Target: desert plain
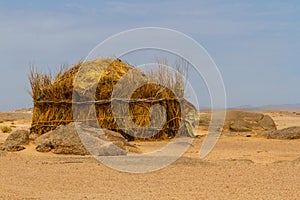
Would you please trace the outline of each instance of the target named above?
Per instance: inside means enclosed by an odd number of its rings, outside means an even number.
[[[262,137],[244,135],[222,134],[213,150],[205,159],[199,159],[199,151],[205,136],[205,131],[199,130],[196,134],[200,136],[194,138],[192,144],[184,154],[174,163],[157,171],[139,174],[135,174],[117,171],[106,166],[91,156],[59,155],[51,153],[40,153],[35,150],[35,145],[31,143],[27,145],[25,150],[18,152],[12,152],[0,151],[0,199],[300,199],[300,139],[289,140],[269,139]],[[257,111],[269,115],[274,121],[278,129],[286,128],[300,125],[299,109],[292,109],[284,111],[270,109]],[[16,112],[0,113],[0,126],[10,126],[13,130],[20,129],[29,129],[31,125],[31,112],[20,111]],[[159,141],[155,142],[130,142],[146,153],[153,151],[167,144],[169,141]],[[0,144],[4,142],[10,133],[0,132]]]

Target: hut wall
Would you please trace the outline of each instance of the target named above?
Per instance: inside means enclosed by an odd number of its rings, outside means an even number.
[[[141,138],[156,139],[169,137],[170,138],[175,136],[181,125],[181,110],[179,101],[175,100],[167,100],[163,99],[154,103],[149,102],[149,100],[146,102],[133,102],[129,103],[129,110],[130,116],[123,115],[119,116],[113,116],[111,107],[111,103],[95,103],[96,118],[90,117],[78,120],[92,126],[96,126],[97,122],[101,128],[103,128],[119,132],[129,139]],[[58,126],[67,124],[74,121],[73,117],[72,102],[39,102],[37,101],[34,106],[31,132],[42,134],[54,129]],[[162,111],[167,113],[166,119],[166,123],[163,125],[162,130],[158,131],[161,127],[152,127],[152,129],[141,129],[137,127],[141,127],[141,128],[149,126],[150,120],[150,108],[155,104],[160,104],[166,109],[161,111],[161,113],[155,113],[158,115],[163,115]],[[86,112],[92,109],[90,103],[86,104],[75,105],[83,113],[82,116],[88,116]],[[138,126],[132,127],[124,122],[122,127],[120,127],[116,120],[127,121],[131,120]],[[122,103],[128,103],[126,102],[120,102],[122,108]],[[153,137],[148,138],[149,134]]]

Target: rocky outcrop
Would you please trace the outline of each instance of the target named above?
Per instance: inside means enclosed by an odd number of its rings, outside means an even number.
[[[71,123],[65,126],[60,126],[56,129],[45,134],[37,138],[34,142],[37,146],[36,145],[36,150],[40,152],[48,152],[50,151],[57,154],[64,154],[87,155],[92,154],[98,156],[111,156],[126,155],[128,149],[135,149],[138,153],[138,149],[134,146],[130,145],[121,134],[109,130],[103,129],[102,130],[84,125],[79,123]]]
[[[239,132],[257,132],[271,130],[276,130],[276,126],[273,120],[270,116],[262,114],[263,113],[246,112],[240,111],[228,111],[226,117],[225,126],[224,124],[224,129],[228,131]]]
[[[261,113],[247,112],[234,110],[230,110],[228,111],[227,111],[223,129],[223,132],[258,132],[265,131],[276,130],[276,126],[273,120],[270,116]],[[200,116],[200,122],[199,124],[200,128],[204,130],[208,128],[209,125],[211,120],[211,114],[209,113],[202,113]]]
[[[267,137],[269,139],[290,139],[288,140],[296,139],[300,139],[300,126],[294,126],[296,127],[291,127],[279,130],[272,131],[268,131],[261,134],[259,135]]]

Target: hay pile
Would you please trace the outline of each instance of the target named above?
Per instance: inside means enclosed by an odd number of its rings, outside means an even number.
[[[34,105],[31,132],[42,134],[54,129],[60,125],[65,125],[74,121],[72,106],[72,102],[77,102],[74,108],[83,112],[84,118],[76,117],[76,121],[81,121],[92,126],[98,123],[103,128],[119,132],[127,139],[132,140],[136,138],[159,139],[172,138],[182,126],[184,119],[180,116],[184,116],[184,112],[194,111],[195,109],[190,103],[183,99],[184,87],[181,80],[177,77],[166,77],[166,73],[162,71],[155,73],[151,72],[153,77],[166,79],[168,87],[164,87],[150,80],[140,71],[118,59],[97,59],[99,60],[90,61],[83,63],[79,63],[65,72],[61,71],[54,79],[49,75],[38,73],[32,70],[30,77],[30,81],[32,89],[32,96]],[[154,113],[157,115],[166,115],[167,120],[162,129],[140,129],[149,126],[150,122],[151,113],[150,108],[156,104],[160,105],[165,109],[161,109],[161,113]],[[127,84],[116,84],[126,75],[131,82],[142,81],[147,83],[135,90],[128,99]],[[118,101],[119,109],[118,116],[113,115],[111,107],[112,97],[113,91],[118,91],[116,95],[121,98],[113,100]],[[96,109],[96,118],[92,116],[87,117],[90,109]],[[126,111],[121,111],[125,104],[129,104],[129,115],[125,115]],[[136,126],[126,122],[132,120]],[[84,73],[78,73],[79,70],[86,70]],[[122,123],[121,128],[117,121]],[[157,134],[152,134],[151,132],[157,132]],[[85,74],[81,78],[80,74]],[[180,105],[184,105],[184,110]],[[82,67],[87,65],[88,68]]]

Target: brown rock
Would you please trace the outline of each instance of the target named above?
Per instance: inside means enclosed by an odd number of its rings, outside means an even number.
[[[24,146],[18,145],[12,145],[14,146],[9,146],[5,147],[5,150],[9,152],[15,152],[20,151],[26,149]]]
[[[13,152],[16,151],[20,151],[24,149],[25,149],[25,147],[21,145],[24,145],[29,144],[29,131],[27,130],[16,130],[8,136],[5,142],[2,146],[3,149],[7,151]]]
[[[65,126],[60,126],[56,129],[45,134],[37,138],[34,142],[37,145],[36,150],[40,152],[45,152],[52,151],[53,153],[60,154],[89,155],[91,151],[91,154],[99,156],[107,156],[126,155],[126,150],[130,146],[123,136],[121,134],[111,131],[103,129],[102,130],[77,123],[77,130],[75,127],[75,123],[71,123]]]
[[[53,147],[50,141],[48,142],[42,142],[38,145],[36,146],[36,150],[39,152],[47,152],[51,151],[51,150]]]
[[[40,152],[45,152],[52,151],[53,153],[60,154],[65,154],[84,155],[88,155],[89,153],[82,144],[80,139],[73,124],[74,123],[72,123],[65,126],[60,126],[56,129],[49,132],[37,138],[34,142],[37,145],[36,150]]]
[[[226,112],[226,116],[223,129],[223,132],[258,132],[265,131],[276,130],[276,126],[273,120],[270,116],[266,115],[260,113],[248,112],[233,110],[229,110]],[[199,125],[201,129],[207,130],[211,120],[211,114],[209,113],[205,113],[200,115],[200,121]]]
[[[256,132],[270,130],[276,130],[276,126],[273,120],[270,116],[259,113],[246,112],[240,111],[228,111],[227,114],[224,129],[226,130],[238,132],[249,132],[253,131]]]
[[[269,131],[263,134],[269,139],[300,139],[300,126],[295,126],[297,127],[291,127],[279,130],[271,131]]]

